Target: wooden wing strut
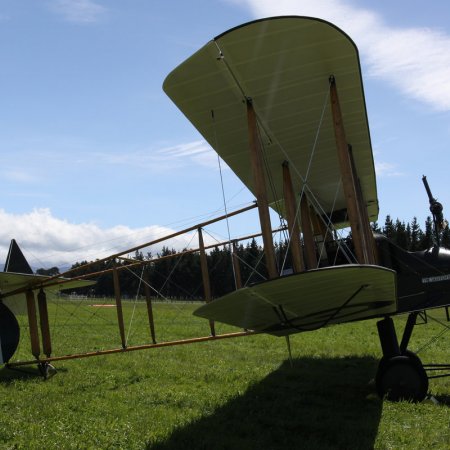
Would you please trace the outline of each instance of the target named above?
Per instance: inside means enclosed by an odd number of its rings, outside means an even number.
[[[343,188],[346,201],[348,217],[349,218],[356,258],[358,263],[363,264],[376,264],[373,250],[373,246],[368,241],[371,234],[369,225],[367,211],[364,215],[363,211],[366,207],[362,197],[362,192],[357,189],[358,180],[354,165],[352,163],[350,150],[346,137],[336,84],[335,76],[330,76],[330,96],[334,130],[339,163],[342,179]]]
[[[251,100],[247,98],[247,113],[249,137],[249,143],[252,169],[255,187],[255,192],[256,196],[264,246],[264,250],[269,279],[277,278],[278,274],[276,266],[276,261],[273,243],[272,232],[264,173],[263,166],[261,145],[258,133],[256,115]]]

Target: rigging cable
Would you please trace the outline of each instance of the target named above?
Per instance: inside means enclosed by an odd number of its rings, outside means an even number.
[[[182,253],[177,260],[175,264],[172,268],[170,272],[165,281],[161,287],[161,292],[169,280],[176,268],[181,261],[181,260],[184,255]],[[188,248],[191,243],[198,232],[196,232],[192,235],[191,239],[187,245],[186,248]]]
[[[450,330],[450,326],[448,326],[441,321],[428,314],[427,315],[428,317],[444,327],[444,328],[439,334],[435,336],[428,342],[417,350],[415,353],[417,354],[421,352],[421,351],[430,347],[436,342],[446,333]]]
[[[281,213],[281,201],[276,189],[275,183],[273,179],[273,175],[270,169],[268,161],[266,148],[260,132],[260,128],[258,125],[258,130],[259,140],[261,144],[262,153],[263,161],[273,199],[276,206],[275,210],[277,211],[278,217],[280,224],[280,229],[279,246],[278,257],[281,257],[282,238],[283,236],[285,241],[288,240],[288,233],[285,232],[287,227],[286,222]],[[280,264],[278,260],[276,265],[280,268]],[[281,275],[283,269],[280,269],[279,274]],[[286,255],[287,253],[288,247],[286,250]]]
[[[228,247],[231,259],[231,263],[234,282],[236,291],[238,287],[237,284],[237,279],[233,262],[233,258],[231,244],[231,235],[230,230],[228,213],[225,193],[223,177],[221,161],[218,151],[216,151],[220,175],[221,188],[225,214],[226,218],[226,222],[228,237]],[[211,117],[213,122],[214,132],[214,138],[217,149],[219,146],[217,135],[217,131],[214,110],[211,110]]]
[[[300,196],[300,201],[306,192],[309,193],[312,202],[312,206],[320,212],[320,215],[326,217],[329,225],[334,225],[333,224],[331,218],[324,209],[315,195],[307,183],[309,177],[313,159],[317,145],[321,128],[324,120],[327,105],[329,101],[331,80],[329,78],[328,83],[328,88],[325,93],[323,105],[316,134],[314,140],[305,176],[303,176],[292,162],[287,152],[276,138],[275,136],[271,136],[267,130],[268,128],[262,119],[257,114],[258,130],[261,135],[261,130],[268,137],[269,141],[277,144],[286,159],[294,169],[297,175],[300,179],[302,183],[302,188]],[[223,62],[229,74],[235,83],[241,94],[244,100],[248,98],[243,88],[236,75],[227,61],[224,54],[217,41],[214,41],[219,54],[217,59]],[[336,231],[338,230],[333,226],[332,229]],[[350,249],[347,246],[347,250],[351,253]],[[261,136],[260,137],[260,141],[262,142]]]
[[[307,183],[312,165],[313,160],[323,122],[327,104],[328,104],[330,90],[327,89],[318,125],[310,155],[305,176],[303,178],[295,166],[290,159],[287,153],[278,141],[277,142],[281,150],[289,163],[294,169],[299,177],[302,183],[302,188],[296,210],[295,221],[297,221],[299,215],[301,199],[305,193],[305,188],[307,187]],[[285,256],[283,263],[282,269],[283,269],[286,261],[287,255],[291,242],[291,238],[292,230],[290,230],[289,235],[288,243]],[[308,186],[308,190],[312,193],[312,192]],[[331,218],[328,222],[331,223]],[[318,264],[320,260],[319,257]],[[334,203],[333,208],[334,210]]]
[[[132,323],[134,318],[136,307],[139,294],[142,282],[145,265],[142,265],[141,276],[139,277],[139,281],[136,294],[132,312],[129,323],[127,336],[126,337],[125,345],[128,346],[129,337],[130,337]]]

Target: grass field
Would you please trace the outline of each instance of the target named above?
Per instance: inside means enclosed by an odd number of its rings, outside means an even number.
[[[0,370],[0,448],[47,449],[65,448],[179,449],[402,449],[450,449],[450,378],[430,380],[430,391],[440,403],[426,401],[420,404],[382,402],[369,383],[375,372],[380,354],[375,321],[366,321],[292,336],[293,365],[288,362],[285,340],[263,335],[55,363],[59,373],[45,382],[33,367],[19,373],[5,368]],[[114,308],[94,308],[64,301],[58,308],[50,307],[55,354],[109,348],[119,344]],[[195,305],[156,304],[155,313],[158,341],[209,334],[207,323],[190,315]],[[131,303],[125,305],[126,324],[134,317],[128,344],[133,345],[149,341],[144,306],[139,304],[135,311]],[[441,340],[419,353],[424,362],[448,362],[449,333]],[[419,349],[443,328],[431,322],[416,329],[411,344],[412,351]],[[16,359],[29,358],[28,333],[22,316],[22,341]],[[230,328],[218,324],[218,332],[229,332]],[[398,326],[404,325],[404,318],[398,318]]]

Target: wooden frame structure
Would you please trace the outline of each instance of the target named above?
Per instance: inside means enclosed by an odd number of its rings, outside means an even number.
[[[162,342],[157,342],[151,294],[148,276],[144,274],[144,291],[151,343],[131,346],[127,346],[120,285],[120,271],[134,267],[145,266],[158,261],[179,257],[192,253],[200,253],[200,258],[205,302],[209,302],[212,298],[206,255],[207,250],[221,246],[231,245],[232,262],[236,280],[236,289],[242,288],[242,282],[237,247],[238,242],[248,240],[262,236],[261,232],[248,235],[229,241],[219,242],[205,246],[203,236],[203,228],[209,225],[236,215],[244,213],[257,207],[257,202],[252,205],[201,223],[169,235],[96,261],[67,271],[56,276],[47,278],[44,283],[39,283],[20,290],[14,290],[8,295],[17,295],[24,292],[26,298],[28,321],[30,333],[30,347],[34,360],[8,362],[6,366],[15,367],[37,364],[42,367],[57,361],[82,358],[170,346],[247,336],[256,333],[248,330],[232,333],[216,334],[214,322],[210,320],[210,336]],[[52,356],[52,346],[47,307],[47,299],[44,289],[49,287],[64,288],[65,281],[61,280],[61,276],[71,276],[66,281],[81,280],[92,278],[107,273],[112,273],[115,297],[115,307],[117,314],[117,322],[121,347],[98,351],[58,356]],[[177,253],[141,261],[123,256],[135,251],[192,231],[197,231],[199,242],[198,248],[188,249]],[[112,267],[104,270],[76,276],[76,271],[85,270],[100,261],[105,262],[110,260]],[[276,233],[287,229],[283,227],[269,232]],[[42,336],[42,355],[39,334],[39,328]],[[116,260],[120,260],[125,264],[117,265]],[[33,292],[38,291],[37,301]]]

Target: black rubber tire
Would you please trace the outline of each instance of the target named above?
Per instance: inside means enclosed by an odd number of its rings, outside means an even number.
[[[418,355],[412,351],[408,350],[407,349],[403,355],[404,356],[406,356],[413,360],[415,363],[420,365],[420,367],[423,367],[423,365]]]
[[[416,355],[401,355],[380,361],[380,363],[375,380],[377,392],[380,397],[392,401],[400,401],[404,400],[414,402],[419,402],[425,399],[428,391],[428,378],[420,360]]]
[[[15,352],[19,343],[20,335],[20,328],[15,316],[5,304],[0,301],[0,332],[1,358],[3,363],[7,363]]]
[[[418,355],[410,350],[406,350],[403,354],[396,356],[404,356],[408,357],[416,363],[421,367],[423,367],[422,363]],[[383,368],[391,358],[389,358],[385,356],[383,356],[380,360],[378,366],[378,371],[383,370]]]

